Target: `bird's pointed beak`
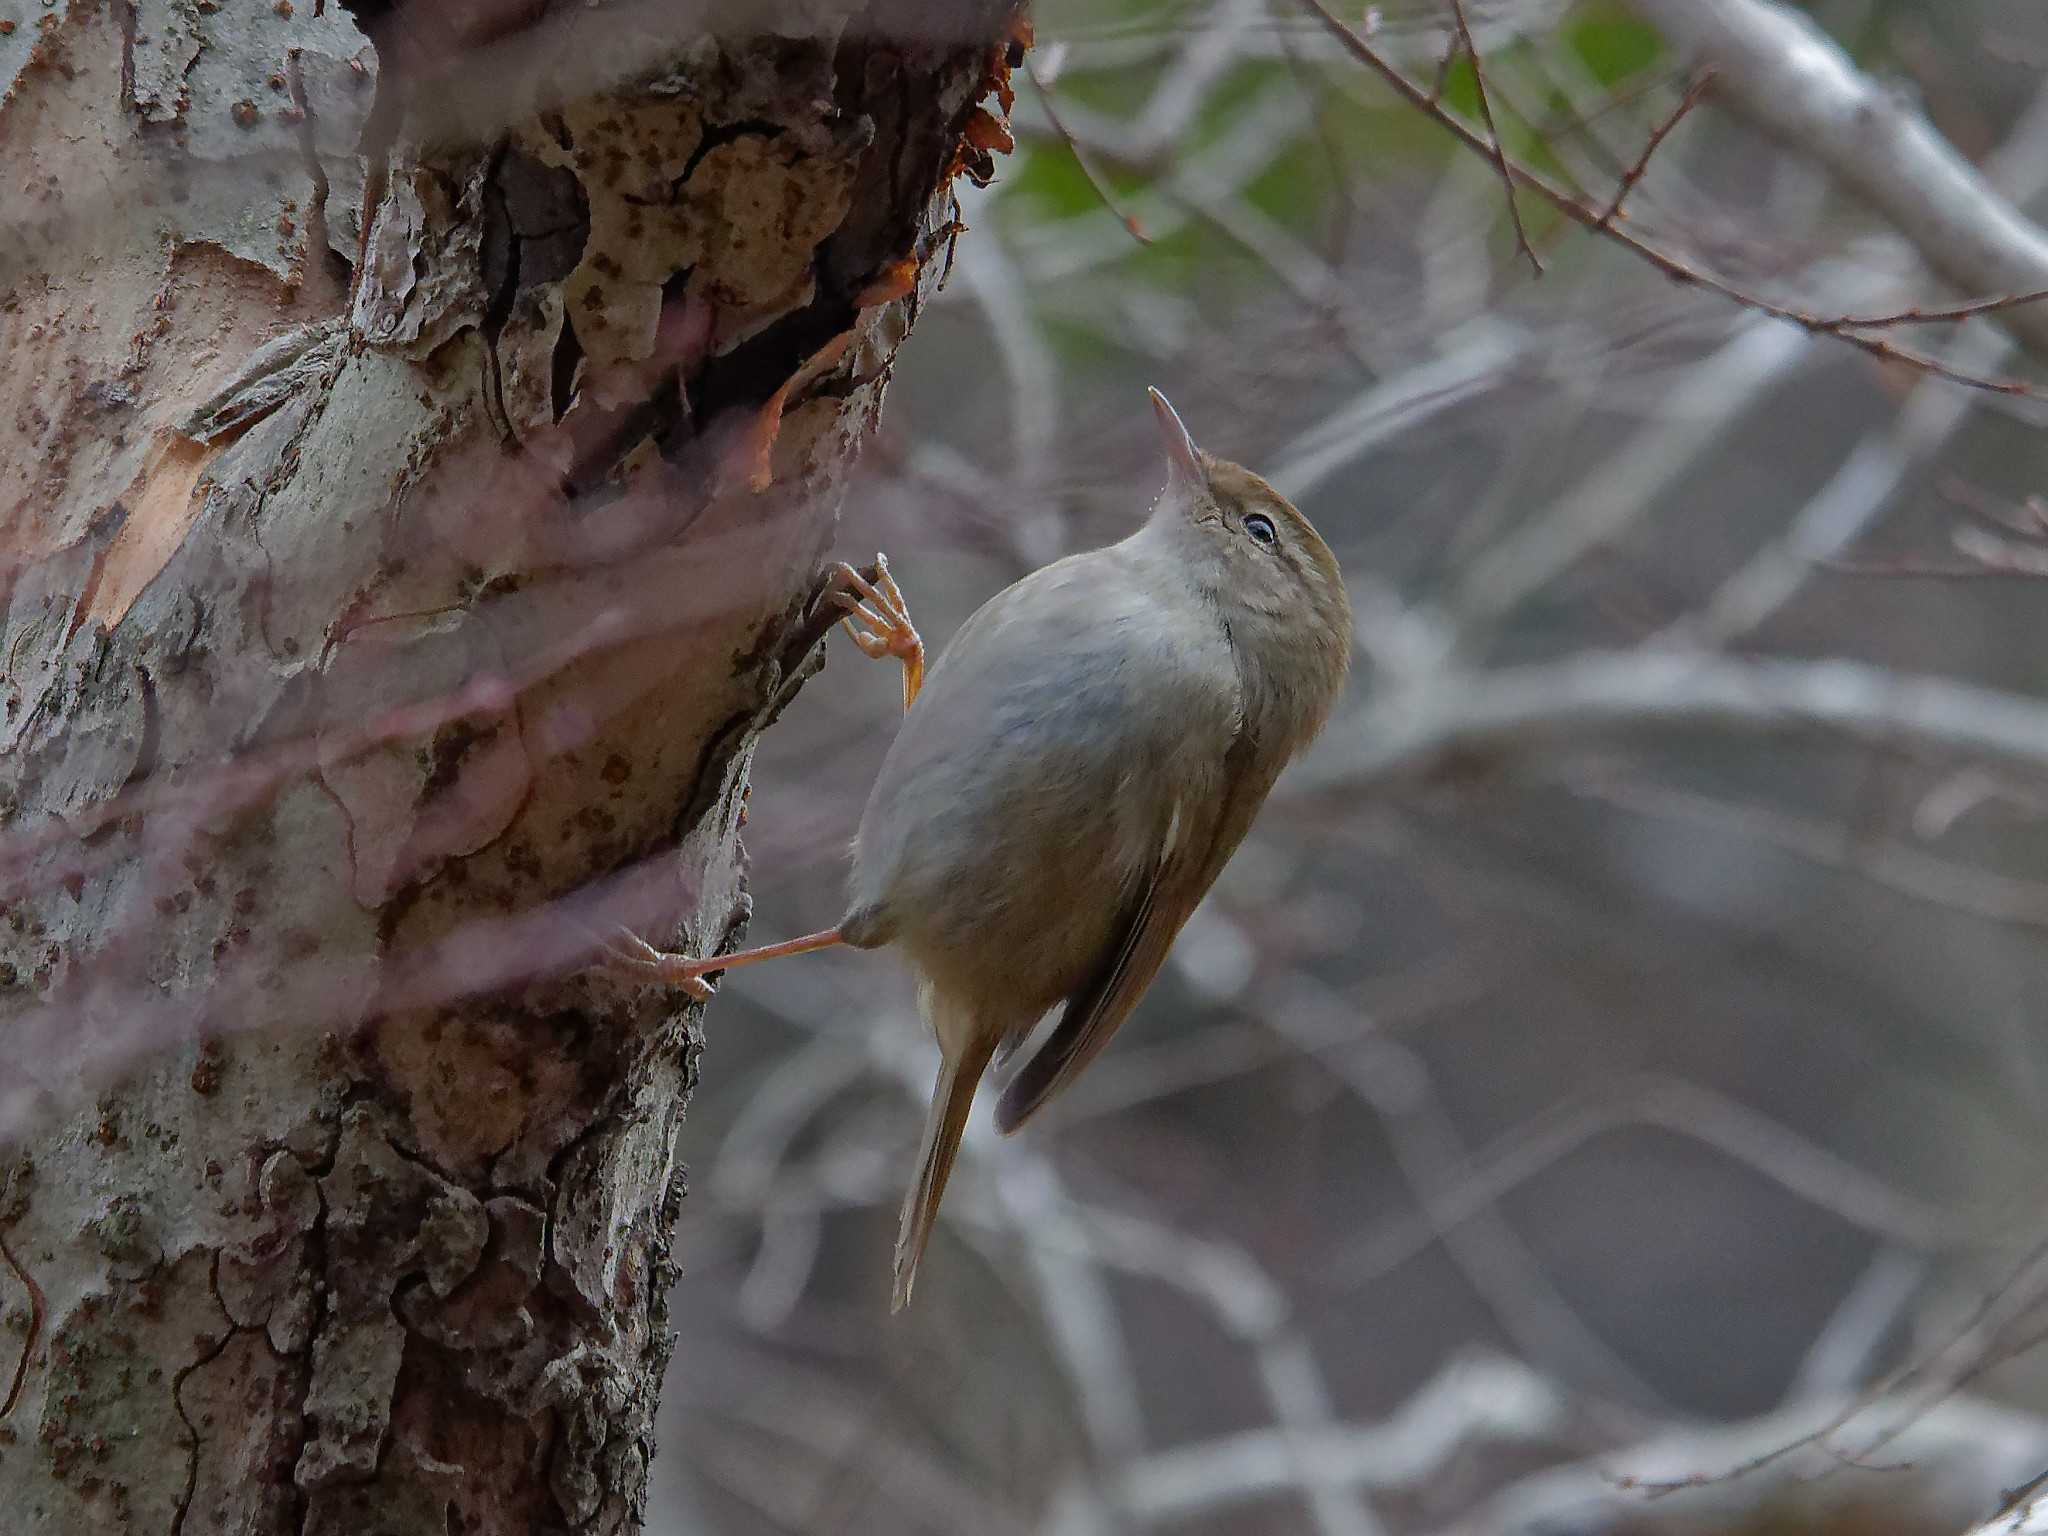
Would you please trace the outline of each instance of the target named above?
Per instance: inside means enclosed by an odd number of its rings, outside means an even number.
[[[1167,450],[1170,483],[1197,489],[1205,484],[1206,478],[1201,461],[1201,453],[1175,409],[1158,388],[1147,388]]]

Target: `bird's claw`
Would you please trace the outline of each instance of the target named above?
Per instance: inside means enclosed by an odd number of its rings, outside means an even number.
[[[621,924],[606,941],[601,951],[604,962],[612,970],[679,988],[696,1001],[708,1001],[716,992],[715,984],[701,974],[702,963],[687,956],[659,950]]]
[[[872,582],[851,566],[841,563],[834,572],[837,584],[831,594],[832,601],[847,612],[841,622],[862,653],[871,659],[896,658],[903,666],[905,709],[914,701],[922,681],[925,659],[924,645],[912,621],[904,597],[889,572],[885,556],[878,554],[875,561],[876,576]]]

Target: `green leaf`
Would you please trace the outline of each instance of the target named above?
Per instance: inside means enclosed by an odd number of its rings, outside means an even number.
[[[1566,28],[1566,40],[1601,84],[1611,86],[1639,74],[1655,65],[1664,55],[1664,42],[1656,30],[1613,3],[1598,3],[1586,9]]]

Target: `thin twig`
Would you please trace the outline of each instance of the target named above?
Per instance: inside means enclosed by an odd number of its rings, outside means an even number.
[[[1887,314],[1864,316],[1841,316],[1817,327],[1826,330],[1841,328],[1882,328],[1906,324],[1958,322],[1983,315],[2048,299],[2048,288],[2029,292],[1982,299],[1945,308],[1930,309],[1912,308]]]
[[[1455,31],[1438,63],[1436,75],[1431,87],[1429,99],[1433,102],[1441,102],[1448,87],[1450,74],[1458,59],[1465,51],[1464,40]]]
[[[1793,155],[1823,169],[1831,181],[1879,212],[1937,276],[1963,294],[2019,291],[2048,285],[2048,232],[2030,220],[2010,194],[2001,191],[1930,124],[1925,114],[1904,104],[1898,93],[1857,67],[1846,51],[1805,13],[1778,0],[1630,0],[1630,8],[1653,25],[1676,56],[1715,59],[1723,69],[1715,99]],[[2036,359],[2048,358],[2048,311],[2026,308],[2003,318]]]
[[[2048,1470],[2044,1470],[2014,1487],[2003,1491],[2000,1505],[1990,1518],[1994,1521],[2015,1512],[2048,1484]]]
[[[1143,247],[1153,243],[1137,218],[1120,208],[1114,194],[1093,163],[1092,158],[1061,118],[1052,102],[1052,94],[1028,56],[1024,64],[1025,73],[1037,90],[1041,108],[1051,126],[1065,143],[1082,173],[1105,207],[1118,218],[1133,238]]]
[[[1658,643],[1726,647],[1738,637],[1753,632],[1793,601],[1824,562],[1858,552],[1858,545],[1916,466],[1930,461],[1972,418],[1980,397],[1928,379],[1916,387],[1894,419],[1865,433],[1783,529],[1723,582],[1697,612],[1665,629]],[[1947,356],[1952,365],[1982,373],[2000,364],[2013,348],[2013,337],[1998,328],[1988,326],[1961,334]]]
[[[1937,494],[1972,515],[2002,531],[2032,542],[2048,537],[2048,508],[2037,495],[2030,495],[2016,505],[1989,493],[1960,476],[1946,476],[1936,487]]]
[[[1932,1392],[1923,1393],[1926,1403],[1889,1435],[1867,1448],[1865,1454],[1887,1442],[1955,1390],[1935,1371],[1945,1356],[1957,1351],[1980,1363],[1986,1356],[1977,1341],[1995,1342],[1997,1332],[2011,1319],[2004,1316],[2016,1295],[2021,1309],[2039,1297],[2048,1241],[2037,1243],[2006,1280],[1996,1288],[1935,1348],[1854,1396],[1817,1428],[1716,1471],[1697,1471],[1679,1478],[1614,1478],[1616,1485],[1655,1499],[1716,1483],[1736,1481],[1754,1474],[1807,1448],[1827,1446],[1834,1436],[1860,1418],[1923,1382],[1933,1382]]]
[[[1970,526],[1960,526],[1951,531],[1951,542],[1959,553],[1994,572],[2040,578],[2048,575],[2048,548],[2038,541],[2020,542]]]
[[[1598,231],[1604,231],[1620,214],[1624,202],[1642,178],[1653,155],[1681,120],[1700,99],[1713,80],[1715,72],[1711,65],[1700,73],[1684,93],[1674,110],[1653,130],[1640,154],[1624,175],[1610,203],[1594,227]]]
[[[1462,49],[1471,61],[1478,109],[1486,130],[1492,158],[1504,188],[1508,211],[1516,242],[1516,253],[1527,257],[1535,276],[1542,276],[1544,268],[1526,233],[1516,196],[1515,179],[1491,109],[1480,55],[1472,36],[1463,0],[1449,0]],[[1441,103],[1433,103],[1441,111]]]
[[[1502,1202],[1603,1135],[1649,1128],[1695,1143],[1768,1180],[1793,1197],[1879,1237],[1923,1252],[1981,1241],[1990,1219],[1919,1200],[1800,1135],[1779,1120],[1694,1082],[1655,1072],[1636,1072],[1558,1102],[1471,1153],[1462,1179],[1440,1192],[1437,1210],[1429,1215],[1410,1213],[1388,1217],[1343,1249],[1323,1268],[1321,1281],[1332,1293],[1377,1281],[1431,1248],[1443,1222],[1459,1223]]]
[[[2028,380],[1973,375],[1946,364],[1939,359],[1845,327],[1840,317],[1830,318],[1751,294],[1632,234],[1616,223],[1603,223],[1600,212],[1538,172],[1513,160],[1493,141],[1444,108],[1347,25],[1321,0],[1298,0],[1357,61],[1372,69],[1408,103],[1435,119],[1474,152],[1503,166],[1512,179],[1534,192],[1574,222],[1629,249],[1675,283],[1697,287],[1759,313],[1799,326],[1810,333],[1828,335],[1871,355],[1965,386],[2000,394],[2040,398],[2044,392]]]
[[[1592,124],[1639,101],[1667,84],[1676,85],[1685,77],[1685,70],[1675,70],[1668,73],[1650,77],[1626,89],[1610,93],[1598,107],[1584,111],[1568,112],[1539,122],[1526,118],[1533,133],[1547,145],[1567,134],[1575,133],[1590,137],[1588,131]],[[1605,147],[1596,139],[1591,142],[1604,151]]]

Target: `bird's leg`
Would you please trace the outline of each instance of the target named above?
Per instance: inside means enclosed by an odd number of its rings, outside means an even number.
[[[704,975],[765,960],[827,948],[844,942],[838,927],[745,950],[699,958],[659,950],[622,926],[606,946],[605,956],[615,968],[681,988],[698,1001],[709,1000],[715,989]]]
[[[855,644],[870,658],[895,657],[902,665],[904,707],[907,712],[921,688],[926,654],[902,593],[889,572],[885,556],[876,555],[873,581],[845,562],[831,572],[829,598],[847,613],[842,621]],[[604,944],[604,958],[612,968],[683,989],[696,1000],[708,1000],[715,991],[706,974],[784,956],[814,951],[846,942],[837,928],[749,949],[699,958],[660,950],[622,926]]]
[[[889,572],[885,556],[878,554],[875,563],[876,579],[871,582],[851,566],[841,563],[833,573],[838,585],[831,594],[832,601],[848,611],[843,622],[854,643],[872,660],[892,656],[902,662],[904,707],[908,712],[923,681],[925,657],[923,642],[913,624],[904,597]]]

